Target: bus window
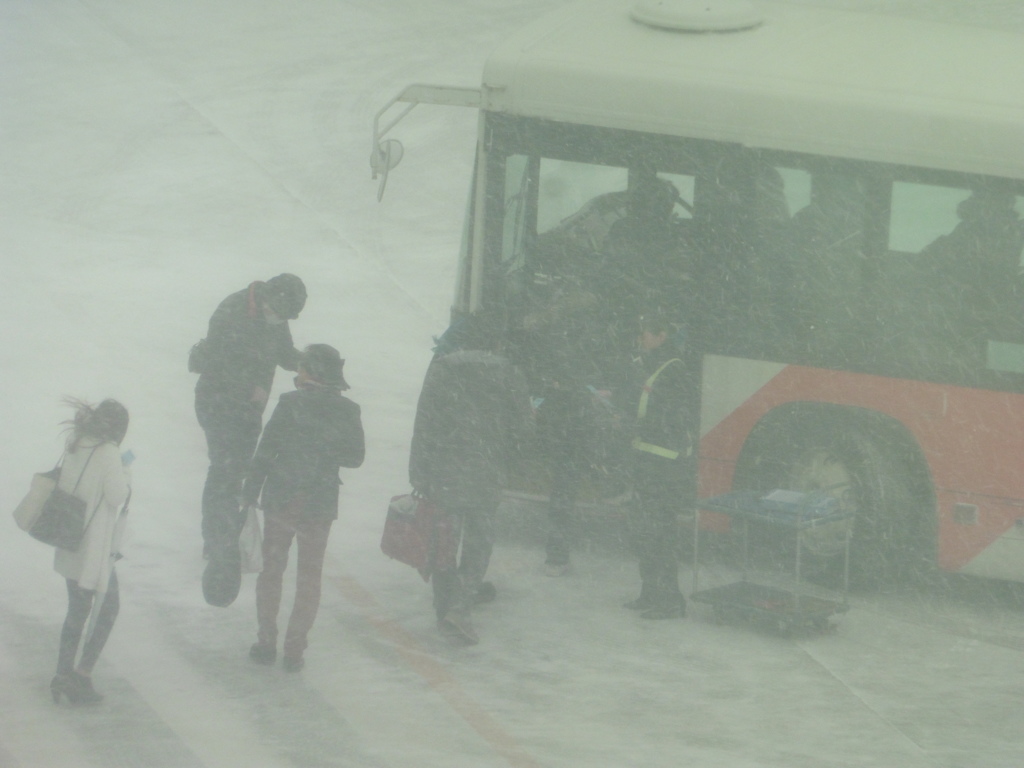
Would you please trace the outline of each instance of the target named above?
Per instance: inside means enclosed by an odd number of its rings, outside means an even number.
[[[797,321],[794,304],[797,281],[789,231],[791,212],[806,208],[810,202],[810,174],[804,170],[780,167],[759,160],[754,166],[752,215],[750,219],[750,257],[748,266],[728,270],[726,277],[736,281],[738,274],[748,273],[749,295],[731,301],[740,326],[759,329],[758,334],[727,332],[736,337],[745,337],[747,348],[733,350],[749,354],[771,355],[781,349],[790,349],[795,338]]]
[[[921,252],[931,258],[948,259],[972,264],[971,270],[978,269],[1003,277],[1015,276],[1020,269],[1023,232],[1019,213],[1020,199],[1007,190],[993,189],[978,189],[960,197],[955,207],[955,226],[926,245]],[[937,214],[945,214],[940,209]]]
[[[649,166],[632,169],[622,217],[610,229],[602,260],[602,277],[605,287],[602,298],[608,308],[618,315],[618,324],[623,334],[634,334],[633,320],[644,312],[660,312],[682,327],[689,324],[693,308],[689,307],[696,254],[693,231],[695,176],[676,173],[654,173]]]
[[[754,173],[754,200],[750,226],[749,308],[740,322],[750,330],[745,335],[747,348],[733,350],[756,356],[787,354],[797,359],[835,365],[850,365],[863,358],[866,342],[862,304],[871,277],[866,264],[865,225],[868,210],[866,184],[855,175],[832,171],[812,171],[758,164]],[[736,341],[744,336],[732,330],[728,335]]]
[[[526,156],[515,154],[506,158],[505,169],[501,254],[504,275],[515,273],[528,282],[540,283],[581,276],[597,262],[604,251],[608,234],[613,224],[625,215],[625,202],[628,173],[626,168]]]
[[[775,169],[781,178],[782,183],[787,216],[792,212],[803,209],[810,204],[810,190],[811,178],[809,173],[805,170],[779,167]]]
[[[617,206],[600,204],[618,201],[627,188],[628,172],[626,168],[606,166],[542,158],[541,162],[537,222],[538,233],[542,234],[556,228],[574,231],[574,237],[587,240],[592,248],[599,247],[616,216],[621,215]]]
[[[985,369],[1022,373],[1024,368],[1018,361],[1024,336],[1019,278],[1024,233],[1019,213],[1022,197],[990,184],[973,188],[897,181],[893,186],[889,242],[885,284],[893,299],[900,297],[898,304],[890,302],[889,319],[895,336],[900,338],[908,364],[927,377],[940,370],[954,370],[959,381],[970,384],[980,382]]]
[[[673,214],[683,219],[692,219],[693,215],[692,204],[695,192],[695,180],[694,176],[675,173],[658,173],[657,177],[666,181],[673,185],[678,194],[680,202],[673,208]]]
[[[938,237],[951,231],[957,223],[956,207],[970,195],[969,190],[931,185],[902,182],[893,183],[889,233],[889,250],[917,254]]]
[[[506,160],[503,211],[503,227],[501,251],[501,260],[505,273],[522,267],[525,256],[526,236],[528,225],[530,172],[531,166],[530,158],[524,155],[512,155]]]
[[[679,173],[663,173],[619,167],[541,158],[539,165],[539,187],[536,212],[537,234],[532,263],[535,270],[555,278],[572,277],[593,290],[600,281],[626,281],[620,288],[635,294],[642,302],[642,294],[665,277],[653,262],[665,262],[668,268],[675,266],[682,270],[680,257],[682,225],[692,217],[695,180],[693,176]]]
[[[791,235],[798,246],[811,245],[810,257],[825,257],[829,252],[848,251],[853,247],[859,246],[863,230],[866,207],[865,185],[857,176],[838,172],[820,172],[811,175],[809,202],[805,207],[795,212],[792,219]]]
[[[505,269],[505,304],[519,336],[518,359],[537,381],[569,379],[587,369],[587,382],[606,381],[615,375],[609,370],[625,359],[636,336],[636,321],[642,312],[657,309],[673,316],[683,325],[691,260],[683,245],[685,228],[692,218],[695,177],[677,172],[656,174],[650,166],[630,168],[540,157],[536,162],[538,184],[533,215],[518,202],[529,198],[528,183],[515,181],[531,175],[523,170],[529,165],[519,154],[506,158],[502,255],[506,262],[518,243],[527,242],[522,268]],[[529,218],[536,222],[535,232],[507,217]]]

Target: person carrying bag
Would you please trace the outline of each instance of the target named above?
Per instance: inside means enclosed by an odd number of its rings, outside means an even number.
[[[498,315],[476,315],[465,318],[455,350],[436,356],[427,369],[417,406],[410,449],[409,479],[415,493],[435,505],[451,529],[455,544],[462,540],[457,564],[454,555],[430,570],[438,630],[453,645],[472,645],[480,642],[471,618],[471,610],[479,601],[492,599],[495,591],[484,582],[492,551],[502,488],[507,485],[511,458],[527,443],[534,426],[526,377],[501,352],[505,326]]]
[[[118,449],[128,429],[128,411],[117,401],[108,399],[95,406],[69,398],[68,402],[76,411],[70,423],[70,434],[57,488],[83,501],[90,512],[77,549],[56,547],[54,569],[65,578],[69,601],[68,610],[61,633],[57,670],[51,682],[51,693],[56,703],[64,696],[73,705],[98,703],[102,698],[92,686],[91,673],[112,629],[119,610],[119,593],[114,564],[118,557],[126,521],[127,503],[130,493],[130,473]],[[78,652],[87,623],[92,626],[79,658]]]

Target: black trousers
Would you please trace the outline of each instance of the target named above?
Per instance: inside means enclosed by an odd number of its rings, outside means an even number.
[[[61,633],[57,673],[67,675],[75,670],[75,661],[83,632],[92,608],[96,592],[92,590],[81,589],[76,581],[66,579],[69,603],[67,615]],[[87,674],[91,672],[109,637],[119,611],[119,593],[116,572],[112,571],[106,592],[98,613],[93,632],[87,641],[78,664],[78,669]]]
[[[655,604],[673,604],[681,594],[678,582],[679,561],[678,556],[678,515],[681,511],[678,498],[669,498],[659,495],[648,495],[640,491],[633,512],[633,543],[638,561],[641,581],[641,596]]]
[[[469,488],[456,490],[444,489],[434,494],[431,499],[442,510],[453,518],[453,522],[461,535],[461,549],[457,569],[436,572],[432,574],[434,605],[438,621],[451,611],[468,611],[485,577],[493,549],[495,517],[500,501],[500,488]]]
[[[634,467],[634,501],[630,524],[632,542],[638,561],[641,580],[641,596],[654,604],[672,605],[678,601],[681,594],[678,582],[679,560],[679,514],[693,509],[695,490],[695,467],[691,460],[669,461],[636,455]]]
[[[205,433],[210,462],[202,499],[202,532],[205,548],[212,555],[228,550],[237,540],[245,520],[240,503],[242,486],[257,446],[262,427],[262,415],[258,410],[233,407],[221,408],[203,398],[196,397],[196,412],[199,422]]]

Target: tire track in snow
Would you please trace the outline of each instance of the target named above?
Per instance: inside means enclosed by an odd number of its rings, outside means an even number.
[[[887,729],[905,743],[922,758],[927,759],[931,758],[931,752],[911,736],[902,728],[884,715],[880,710],[865,699],[858,691],[854,684],[844,679],[826,663],[815,655],[810,647],[803,643],[793,644],[802,651],[806,659],[828,677],[832,679],[855,701],[866,711],[870,713],[877,721],[884,724]]]

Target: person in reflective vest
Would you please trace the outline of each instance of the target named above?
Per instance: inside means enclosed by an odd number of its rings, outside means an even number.
[[[641,596],[625,604],[646,619],[681,618],[685,612],[685,600],[678,586],[678,514],[692,506],[694,443],[689,427],[693,381],[679,349],[670,338],[675,329],[664,317],[648,315],[642,318],[638,342],[639,354],[634,360],[634,378],[627,406],[636,417],[631,445],[631,467],[635,504],[630,516],[632,539],[638,557],[641,582]]]

